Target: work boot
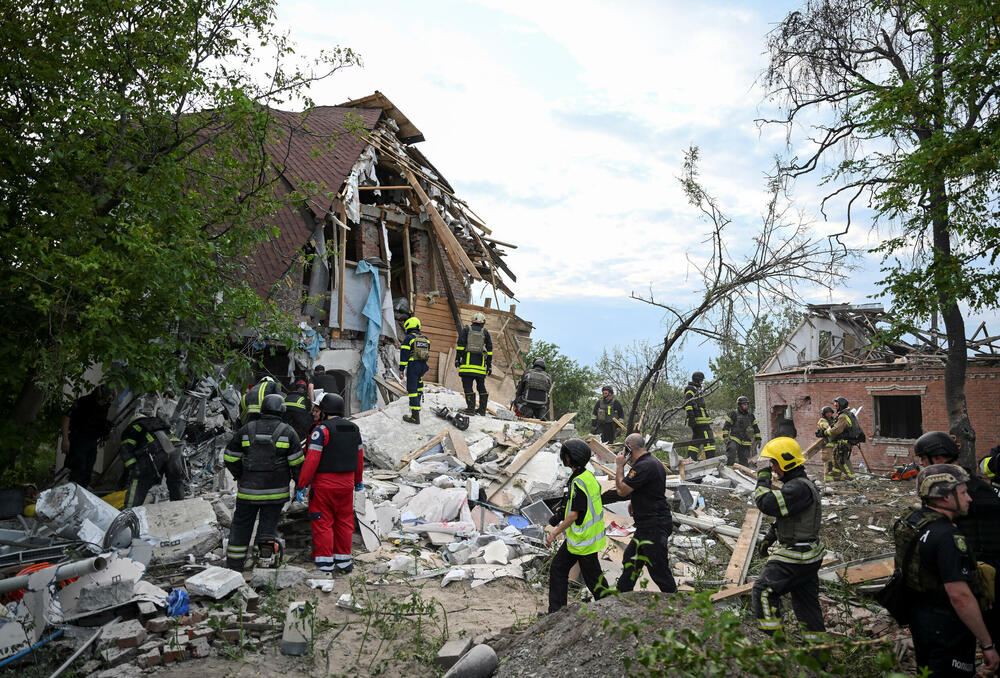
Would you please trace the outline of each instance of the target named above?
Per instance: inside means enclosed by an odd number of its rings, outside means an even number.
[[[476,414],[476,397],[474,393],[465,393],[466,408],[460,412],[463,414],[470,415]]]
[[[405,416],[401,417],[404,422],[414,424],[419,424],[420,420],[419,411],[413,410],[410,415]]]
[[[477,411],[478,415],[485,416],[487,413],[488,393],[483,392],[479,394],[479,407]]]

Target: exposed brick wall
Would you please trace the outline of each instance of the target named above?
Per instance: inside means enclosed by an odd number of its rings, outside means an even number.
[[[361,258],[375,257],[386,258],[381,255],[380,240],[382,239],[381,226],[373,220],[368,218],[363,218],[361,222]]]
[[[816,440],[814,435],[822,408],[841,396],[847,398],[852,409],[860,408],[859,421],[869,439],[863,446],[865,456],[875,471],[888,471],[894,466],[912,459],[912,440],[879,438],[874,437],[874,398],[878,395],[920,395],[921,401],[922,431],[948,430],[947,411],[945,407],[943,368],[927,367],[899,369],[826,371],[809,375],[791,374],[758,376],[755,381],[757,397],[756,412],[759,420],[766,419],[770,431],[774,407],[789,405],[798,434],[798,441],[805,448]],[[1000,442],[1000,368],[970,365],[967,373],[966,396],[969,417],[977,437],[977,456],[981,457],[992,447]],[[852,458],[855,465],[862,460],[856,449]],[[818,463],[819,455],[815,455],[811,463]],[[906,454],[897,457],[893,452]],[[760,399],[761,389],[765,397]]]
[[[414,286],[417,294],[432,292],[436,289],[440,292],[440,298],[446,299],[446,293],[440,282],[440,271],[432,276],[431,267],[436,265],[430,247],[428,232],[410,227],[411,256],[415,261],[414,270]],[[441,257],[446,271],[450,286],[458,303],[470,303],[470,289],[459,274],[454,270],[446,254],[442,250]],[[432,277],[435,284],[431,284]]]
[[[295,262],[287,273],[273,285],[269,298],[275,301],[281,309],[292,316],[297,317],[302,313],[303,300],[309,291],[303,284],[303,263],[300,259]]]

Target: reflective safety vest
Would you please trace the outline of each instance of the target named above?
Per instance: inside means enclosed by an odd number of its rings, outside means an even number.
[[[601,489],[594,476],[590,471],[585,470],[573,479],[564,517],[567,518],[576,492],[584,492],[587,497],[587,511],[581,524],[571,523],[565,532],[567,547],[570,553],[578,555],[585,555],[602,551],[606,546],[603,506],[601,499]]]
[[[535,369],[531,369],[525,372],[523,378],[525,387],[524,388],[523,398],[525,403],[536,405],[543,405],[547,403],[549,390],[552,384],[551,377],[544,371]]]
[[[829,421],[826,417],[821,416],[818,422],[818,429],[824,431],[830,428],[831,425]],[[837,446],[837,442],[827,438],[828,442],[825,443],[824,447],[833,448]]]

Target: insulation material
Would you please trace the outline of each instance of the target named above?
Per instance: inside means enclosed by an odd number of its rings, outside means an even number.
[[[361,314],[367,302],[372,285],[370,276],[353,275],[351,269],[357,266],[352,263],[347,263],[344,284],[345,309],[343,330],[354,330],[362,332],[367,330],[367,318]],[[380,301],[383,319],[381,325],[382,333],[391,338],[395,339],[395,331],[391,328],[395,323],[391,309],[391,298]],[[338,315],[338,294],[332,294],[330,301],[330,315],[331,321],[335,326]],[[379,270],[379,289],[384,292],[384,297],[389,297],[388,291],[388,279],[385,271]]]
[[[468,512],[467,495],[465,488],[451,488],[445,489],[432,486],[423,489],[409,501],[406,507],[407,511],[423,521],[428,523],[450,521],[458,517],[464,504]]]
[[[354,223],[360,223],[360,204],[358,186],[362,184],[378,185],[378,179],[375,171],[376,155],[373,146],[367,146],[355,163],[345,182],[344,202],[349,220]]]

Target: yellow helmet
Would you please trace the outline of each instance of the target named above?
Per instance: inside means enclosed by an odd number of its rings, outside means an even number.
[[[418,317],[412,316],[403,323],[404,330],[408,331],[412,329],[421,329],[421,323]]]
[[[771,440],[764,446],[760,454],[760,458],[765,458],[772,459],[777,462],[782,471],[788,471],[804,464],[805,460],[801,447],[795,439],[788,437],[779,437]]]

